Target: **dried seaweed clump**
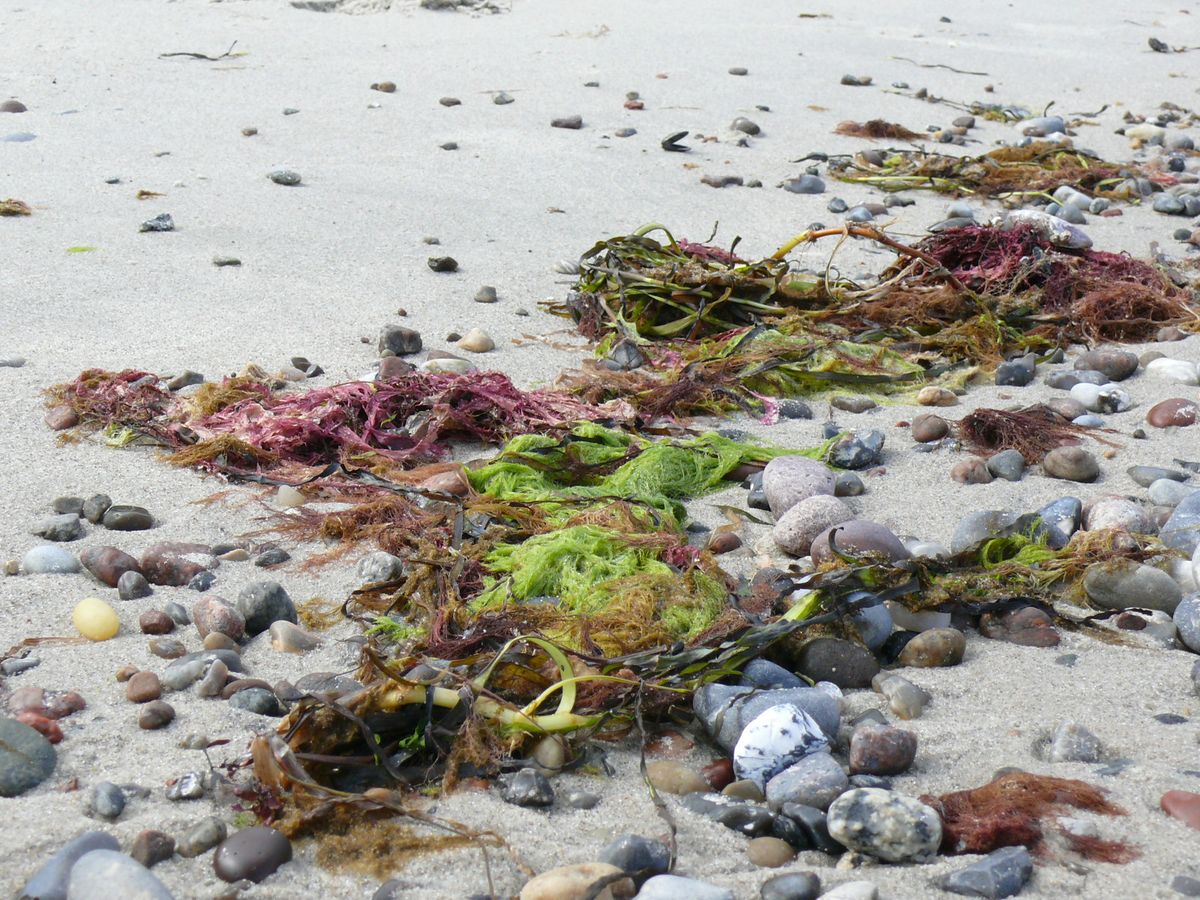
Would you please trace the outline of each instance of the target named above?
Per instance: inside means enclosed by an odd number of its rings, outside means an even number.
[[[1003,450],[1017,449],[1028,463],[1037,463],[1051,450],[1061,446],[1079,444],[1083,435],[1092,430],[1069,422],[1051,408],[1039,404],[1015,412],[979,407],[958,421],[959,437],[974,450],[990,455]]]
[[[939,812],[943,822],[943,853],[985,854],[1005,846],[1024,846],[1036,854],[1046,854],[1046,829],[1054,818],[1072,809],[1110,816],[1126,815],[1125,810],[1107,800],[1104,791],[1085,782],[1017,771],[1007,773],[978,788],[944,794],[938,797],[926,795],[919,799]],[[1090,860],[1124,864],[1138,857],[1138,851],[1123,840],[1080,839],[1060,827],[1052,826],[1065,838],[1073,849]]]
[[[914,132],[903,126],[896,123],[891,123],[881,119],[873,119],[863,123],[847,120],[838,124],[835,129],[835,133],[842,135],[863,138],[876,139],[916,140],[922,136],[918,133]]]
[[[33,213],[29,205],[23,201],[12,198],[9,198],[4,200],[0,201],[0,216],[28,216]]]

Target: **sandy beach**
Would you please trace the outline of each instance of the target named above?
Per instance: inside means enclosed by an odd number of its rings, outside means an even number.
[[[544,386],[591,354],[587,342],[538,303],[563,299],[574,280],[554,270],[603,238],[657,221],[677,235],[764,256],[813,223],[841,225],[827,203],[880,201],[882,192],[829,179],[824,195],[795,195],[776,186],[803,171],[807,153],[856,153],[869,143],[832,133],[839,121],[879,118],[919,131],[948,126],[961,110],[912,98],[915,89],[966,103],[978,99],[1089,117],[1073,140],[1108,160],[1135,159],[1122,116],[1152,116],[1164,102],[1197,106],[1196,54],[1152,53],[1147,38],[1194,44],[1195,16],[1173,4],[876,4],[509,0],[499,12],[422,10],[414,0],[344,1],[342,11],[299,10],[283,0],[153,0],[84,6],[59,0],[0,0],[0,100],[17,97],[29,110],[0,116],[0,196],[25,200],[33,215],[0,219],[0,357],[23,356],[24,366],[0,369],[0,562],[43,542],[31,533],[56,497],[102,494],[152,511],[155,528],[116,535],[93,525],[68,551],[114,543],[133,556],[162,541],[230,542],[263,528],[274,492],[167,465],[150,448],[113,449],[97,438],[64,443],[45,424],[44,390],[93,367],[222,378],[255,363],[272,372],[303,355],[326,371],[306,387],[369,377],[377,363],[376,336],[385,324],[418,329],[427,349],[456,350],[445,335],[481,327],[497,345],[471,362],[507,373],[522,388]],[[1040,863],[1021,897],[1172,898],[1174,876],[1200,877],[1200,834],[1159,810],[1165,790],[1200,791],[1192,652],[1158,646],[1116,646],[1068,632],[1055,650],[1017,646],[970,635],[962,665],[904,672],[934,697],[923,717],[903,724],[919,736],[916,764],[894,786],[911,797],[979,786],[1006,765],[1100,784],[1129,815],[1094,818],[1101,837],[1128,840],[1141,854],[1126,865],[1080,861],[1065,852]],[[37,668],[2,680],[3,694],[28,685],[80,692],[89,706],[63,721],[56,770],[37,789],[0,802],[0,895],[14,896],[42,861],[74,836],[99,827],[127,846],[143,828],[179,834],[207,815],[234,815],[211,801],[168,802],[163,785],[186,772],[207,769],[203,754],[178,746],[187,733],[231,740],[212,759],[230,759],[277,721],[181,692],[171,727],[143,732],[114,674],[124,664],[161,671],[137,617],[174,599],[190,609],[197,594],[179,586],[126,602],[85,574],[0,577],[0,650],[32,637],[75,637],[70,610],[88,595],[112,601],[123,627],[112,641],[34,646]],[[953,449],[917,454],[906,424],[924,408],[890,403],[857,415],[814,402],[814,418],[764,425],[744,415],[729,423],[774,446],[819,445],[825,420],[886,434],[883,468],[850,507],[900,534],[946,544],[963,515],[982,508],[1032,511],[1061,496],[1146,495],[1125,469],[1200,459],[1195,427],[1130,437],[1154,402],[1198,391],[1139,373],[1123,384],[1137,405],[1104,418],[1116,447],[1086,442],[1103,467],[1096,483],[1067,485],[1032,470],[1021,480],[969,486],[952,481]],[[488,791],[466,790],[430,803],[439,816],[501,833],[533,871],[589,860],[618,833],[662,834],[630,745],[609,750],[616,776],[559,775],[555,788],[599,793],[595,810],[515,808]],[[680,809],[677,872],[754,899],[765,879],[785,871],[817,871],[826,890],[847,881],[871,880],[886,900],[949,897],[936,883],[971,857],[844,870],[833,857],[805,851],[780,871],[753,866],[742,835]],[[352,560],[304,570],[317,545],[285,545],[293,559],[267,574],[247,563],[222,564],[213,593],[232,599],[248,582],[270,576],[296,599],[340,599],[359,586]],[[1152,243],[1175,260],[1197,256],[1171,233],[1194,220],[1158,214],[1143,204],[1084,226],[1098,249],[1149,257]],[[371,897],[382,878],[319,867],[313,841],[296,841],[294,860],[245,897]],[[357,626],[344,622],[304,657],[274,652],[265,633],[242,651],[248,670],[271,683],[316,671],[351,672],[358,661]],[[489,890],[478,850],[422,856],[393,873],[413,898],[467,897]],[[1083,722],[1127,768],[1106,778],[1093,763],[1046,763],[1033,748],[1063,720]],[[162,862],[152,871],[178,899],[232,896],[206,856]],[[945,215],[949,197],[912,190],[913,203],[876,219],[897,240],[914,242]],[[1041,380],[1023,388],[974,385],[944,416],[1063,396]],[[84,817],[86,788],[100,780],[147,788],[114,823]],[[833,263],[845,276],[870,278],[893,254],[865,241],[848,241]],[[747,523],[729,569],[750,574],[773,551],[769,527]],[[980,118],[964,145],[937,148],[972,155],[1020,137],[1019,126]],[[688,505],[698,523],[723,525],[722,504],[744,505],[745,492],[735,487]],[[489,855],[497,895],[516,896],[527,878],[502,851]],[[1200,364],[1200,336],[1176,343],[1129,345]],[[847,692],[847,717],[885,702],[869,690]],[[798,264],[823,270],[830,243],[794,252]],[[717,754],[696,732],[686,764],[701,767]],[[762,126],[743,148],[728,125],[741,115]],[[139,233],[139,224],[163,212],[174,217],[173,233]],[[706,187],[703,176],[736,175],[763,187]],[[434,273],[425,262],[431,254],[454,256],[458,272]],[[285,188],[266,177],[279,168],[301,173],[302,184]],[[664,153],[659,141],[681,130],[689,153]],[[550,128],[551,119],[578,114],[582,129]],[[495,286],[498,303],[472,302],[481,285]],[[841,85],[846,73],[872,77],[870,86]],[[638,91],[645,109],[624,109],[628,91]],[[1181,725],[1155,722],[1162,712],[1187,717]],[[241,266],[215,267],[214,256],[238,257]],[[194,628],[174,635],[198,650]]]

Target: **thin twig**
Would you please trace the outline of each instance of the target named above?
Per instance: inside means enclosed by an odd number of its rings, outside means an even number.
[[[975,71],[963,70],[944,64],[924,64],[910,58],[899,56],[892,56],[891,59],[908,62],[922,68],[943,69],[951,71],[960,74],[964,74],[987,77],[990,77],[989,73]]]
[[[218,56],[211,56],[206,54],[195,52],[178,52],[160,53],[158,58],[185,57],[195,59],[210,61],[218,61],[230,57],[237,43],[236,39],[225,52]]]

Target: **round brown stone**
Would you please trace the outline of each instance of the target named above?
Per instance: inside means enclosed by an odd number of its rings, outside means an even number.
[[[940,416],[929,413],[924,413],[915,417],[912,422],[911,433],[914,440],[920,443],[929,443],[946,437],[950,429],[948,422]]]
[[[155,635],[167,634],[174,630],[175,622],[168,614],[160,610],[149,610],[139,615],[139,626],[144,634]]]
[[[897,662],[903,666],[932,668],[952,666],[961,663],[965,652],[966,639],[963,633],[953,628],[936,628],[922,632],[909,641],[899,655]]]
[[[126,684],[126,698],[135,703],[146,703],[156,700],[161,696],[162,690],[159,678],[153,671],[140,671],[132,676]]]
[[[984,460],[977,458],[969,458],[958,462],[953,466],[950,473],[952,480],[964,484],[986,484],[992,481],[993,477]]]
[[[917,735],[913,732],[885,725],[868,725],[856,727],[851,739],[849,763],[851,773],[888,776],[901,774],[909,769],[914,761],[917,749]]]
[[[1149,425],[1159,428],[1174,426],[1186,427],[1195,424],[1200,408],[1196,402],[1182,398],[1171,398],[1155,404],[1147,413],[1146,420]]]
[[[147,730],[156,730],[164,727],[172,722],[175,717],[175,711],[169,704],[160,700],[153,700],[142,707],[138,717],[138,724],[140,728]]]
[[[758,837],[750,841],[747,850],[747,854],[751,863],[760,867],[775,868],[786,864],[796,857],[796,851],[786,841],[775,837]]]

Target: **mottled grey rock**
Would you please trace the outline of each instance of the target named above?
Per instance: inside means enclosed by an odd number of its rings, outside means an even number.
[[[988,458],[986,463],[987,469],[994,477],[1003,479],[1012,482],[1020,481],[1024,471],[1026,463],[1022,454],[1017,449],[1009,449],[1000,452]]]
[[[1073,365],[1076,370],[1092,370],[1101,372],[1110,382],[1118,382],[1126,379],[1135,373],[1140,363],[1136,354],[1110,347],[1103,347],[1080,354]]]
[[[944,890],[960,895],[990,898],[1004,898],[1017,895],[1032,876],[1033,862],[1028,850],[1021,846],[1009,846],[992,852],[982,859],[962,869],[945,876],[941,885]]]
[[[393,581],[401,579],[404,575],[404,562],[399,558],[384,551],[375,551],[359,560],[356,571],[359,579],[365,583],[373,583]]]
[[[111,821],[117,819],[124,810],[126,802],[125,794],[120,787],[110,782],[104,781],[96,784],[89,794],[85,803],[85,810],[88,815],[97,817]]]
[[[502,779],[501,796],[506,802],[519,806],[532,807],[548,807],[554,803],[555,793],[549,781],[543,774],[532,768],[524,768]]]
[[[1181,550],[1187,554],[1193,554],[1200,543],[1200,491],[1195,491],[1180,502],[1176,507],[1174,512],[1160,530],[1160,538],[1164,544],[1175,549]]]
[[[300,184],[302,179],[300,174],[292,170],[280,169],[269,173],[267,177],[274,183],[285,186],[295,186]]]
[[[43,519],[31,532],[49,541],[60,542],[67,542],[76,540],[84,535],[83,527],[77,514],[71,513],[64,513]]]
[[[18,896],[18,900],[66,900],[71,868],[81,857],[94,850],[106,850],[119,851],[120,846],[116,838],[104,832],[89,831],[68,842],[50,857],[28,880]]]
[[[1155,567],[1124,558],[1118,558],[1111,561],[1091,564],[1084,572],[1083,587],[1090,601],[1099,608],[1119,610],[1134,607],[1160,610],[1168,614],[1174,613],[1182,598],[1181,588],[1169,574]]]
[[[168,213],[163,213],[143,222],[139,229],[142,233],[149,232],[169,232],[175,230],[175,225],[172,216]]]
[[[227,829],[225,823],[219,818],[214,816],[205,819],[190,828],[179,840],[176,849],[180,856],[187,858],[193,858],[206,852],[221,843],[227,837]]]
[[[819,877],[814,872],[797,872],[776,876],[763,883],[760,889],[760,900],[815,900],[820,896],[821,884]]]
[[[869,650],[855,642],[839,638],[820,637],[805,642],[796,655],[795,662],[797,670],[815,681],[829,682],[843,689],[866,687],[879,670],[878,660]]]
[[[797,803],[825,810],[839,796],[849,788],[848,779],[840,764],[827,752],[815,752],[804,757],[770,779],[766,784],[764,793],[769,807],[777,813],[785,803]]]
[[[1086,530],[1091,531],[1107,529],[1118,529],[1137,534],[1151,533],[1153,529],[1145,512],[1140,505],[1124,497],[1100,497],[1086,504],[1084,511],[1084,525]]]
[[[293,602],[281,585],[273,581],[258,581],[248,585],[238,594],[237,607],[244,617],[246,634],[252,636],[267,630],[273,622],[282,620],[297,624],[298,616]]]
[[[772,538],[779,549],[795,556],[802,556],[808,553],[815,538],[831,527],[853,518],[853,512],[844,501],[831,495],[816,495],[801,501],[793,506],[777,520],[772,532]]]
[[[34,729],[14,719],[0,717],[0,797],[13,797],[21,795],[44,781],[54,771],[57,756],[54,748],[44,736]]]
[[[1200,653],[1200,593],[1192,593],[1182,599],[1174,611],[1173,620],[1180,641],[1190,650],[1194,653]]]
[[[942,836],[941,820],[934,810],[914,799],[881,789],[861,788],[846,792],[831,805],[826,819],[830,835],[849,849],[890,862],[922,861],[936,855]]]
[[[886,436],[881,431],[872,429],[864,432],[855,432],[840,439],[830,451],[830,463],[843,469],[858,470],[869,468],[880,463]]]
[[[806,682],[782,666],[759,657],[752,660],[742,668],[742,683],[752,687],[768,689],[781,688],[800,688],[806,686]]]
[[[995,374],[995,384],[1003,386],[1015,386],[1022,387],[1031,383],[1035,375],[1035,365],[1033,359],[1029,357],[1024,357],[1019,359],[1005,361],[998,365]]]
[[[1063,722],[1055,730],[1047,750],[1047,755],[1051,762],[1079,762],[1094,763],[1102,760],[1102,748],[1099,739],[1083,725],[1073,722]]]
[[[20,571],[24,574],[73,574],[81,571],[82,567],[78,559],[68,551],[52,544],[35,546],[25,553],[21,560]]]
[[[1076,497],[1064,497],[1047,504],[1037,511],[1036,516],[1040,521],[1037,528],[1037,535],[1045,535],[1048,546],[1053,549],[1060,549],[1066,546],[1072,536],[1079,528],[1082,516],[1082,502]]]
[[[229,705],[238,709],[264,716],[277,717],[284,715],[285,711],[273,693],[265,688],[255,687],[248,687],[233,694],[228,701]]]
[[[96,494],[87,498],[82,505],[81,512],[82,516],[93,524],[101,524],[104,515],[112,505],[111,497],[104,494]]]
[[[834,541],[839,551],[850,555],[865,554],[874,554],[893,562],[910,558],[910,553],[891,529],[871,521],[860,519],[850,519],[825,530],[813,539],[810,550],[814,563],[820,565],[834,558],[829,539],[831,532],[835,532]]]
[[[631,875],[645,878],[666,873],[670,866],[670,848],[660,841],[633,834],[626,834],[616,838],[602,849],[597,856],[598,861],[612,865]]]
[[[810,687],[762,691],[738,686],[710,683],[702,686],[693,694],[693,710],[717,743],[728,752],[732,752],[744,727],[764,711],[776,705],[789,704],[799,707],[816,721],[828,740],[836,738],[841,713],[837,702],[829,693]]]
[[[834,473],[822,462],[805,457],[788,455],[777,457],[768,462],[762,473],[762,487],[772,512],[778,519],[800,502],[814,496],[834,494],[836,481]]]
[[[1192,485],[1186,484],[1170,478],[1159,478],[1148,487],[1148,494],[1152,502],[1161,506],[1176,507],[1197,489]]]
[[[127,571],[120,575],[117,584],[118,595],[121,600],[128,600],[139,599],[150,595],[152,590],[147,580],[139,571]]]
[[[762,790],[768,781],[809,754],[827,751],[828,741],[820,725],[805,711],[791,703],[768,708],[747,724],[739,735],[732,755],[735,775],[740,778],[752,781]]]
[[[378,340],[378,351],[380,356],[402,356],[417,353],[422,349],[422,341],[419,332],[406,327],[389,325],[381,329]]]
[[[783,184],[784,189],[790,192],[800,194],[822,194],[825,190],[825,184],[823,180],[817,176],[805,174],[792,179],[787,180]]]
[[[958,523],[951,539],[950,548],[953,555],[972,549],[984,541],[998,537],[1005,537],[1022,530],[1025,524],[1025,518],[1018,513],[1005,510],[981,510],[968,515]]]

